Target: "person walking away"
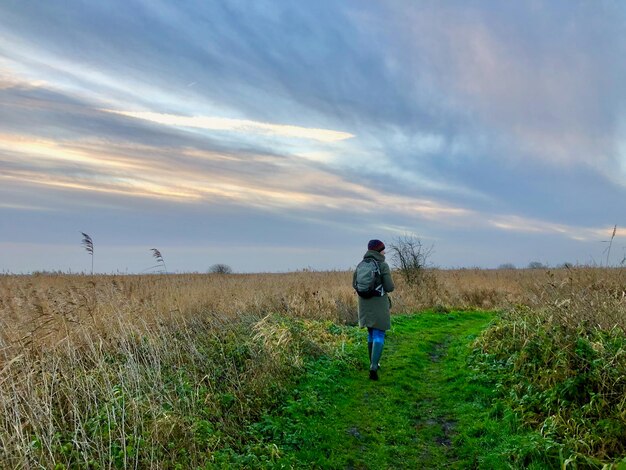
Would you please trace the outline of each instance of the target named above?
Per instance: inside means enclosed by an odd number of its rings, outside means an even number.
[[[395,287],[392,279],[390,267],[385,261],[385,245],[381,240],[373,239],[368,242],[368,249],[355,271],[353,277],[353,286],[359,296],[358,301],[358,310],[359,326],[368,328],[368,349],[370,361],[369,379],[378,380],[378,374],[379,362],[383,351],[385,332],[391,328],[390,313],[391,301],[388,293],[393,291]]]

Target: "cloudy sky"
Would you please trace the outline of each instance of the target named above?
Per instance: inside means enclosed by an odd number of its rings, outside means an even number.
[[[401,234],[413,234],[435,248],[430,260],[440,267],[495,267],[502,263],[606,262],[606,242],[617,224],[610,262],[618,264],[626,253],[626,8],[620,1],[388,1],[166,1],[150,0],[64,1],[4,0],[0,2],[0,271],[91,270],[91,260],[80,244],[82,230],[94,238],[96,272],[141,272],[155,265],[148,249],[158,247],[171,271],[204,271],[214,263],[227,263],[237,271],[274,271],[354,267],[371,237],[389,242]]]

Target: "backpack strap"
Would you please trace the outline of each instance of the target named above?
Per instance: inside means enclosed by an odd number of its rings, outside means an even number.
[[[376,289],[380,294],[381,298],[385,293],[382,281],[382,273],[380,269],[380,265],[378,261],[376,259],[372,258],[376,267],[376,271],[380,279],[380,284]]]

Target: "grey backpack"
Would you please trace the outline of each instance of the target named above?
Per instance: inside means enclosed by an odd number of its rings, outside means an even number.
[[[366,258],[358,264],[356,268],[353,284],[353,286],[359,296],[367,299],[378,296],[384,296],[384,291],[382,283],[382,277],[379,264],[374,258]]]

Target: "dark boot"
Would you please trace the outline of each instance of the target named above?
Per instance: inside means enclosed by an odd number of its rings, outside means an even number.
[[[382,343],[373,343],[371,361],[370,370],[377,371],[378,369],[378,364],[380,360],[383,350],[384,344]]]
[[[370,366],[371,368],[372,360],[372,354],[373,344],[372,342],[368,342],[368,358],[370,362]],[[379,363],[377,365],[377,370],[381,369],[381,367]]]
[[[370,370],[369,373],[369,377],[370,379],[375,381],[379,380],[379,378],[376,370]]]

